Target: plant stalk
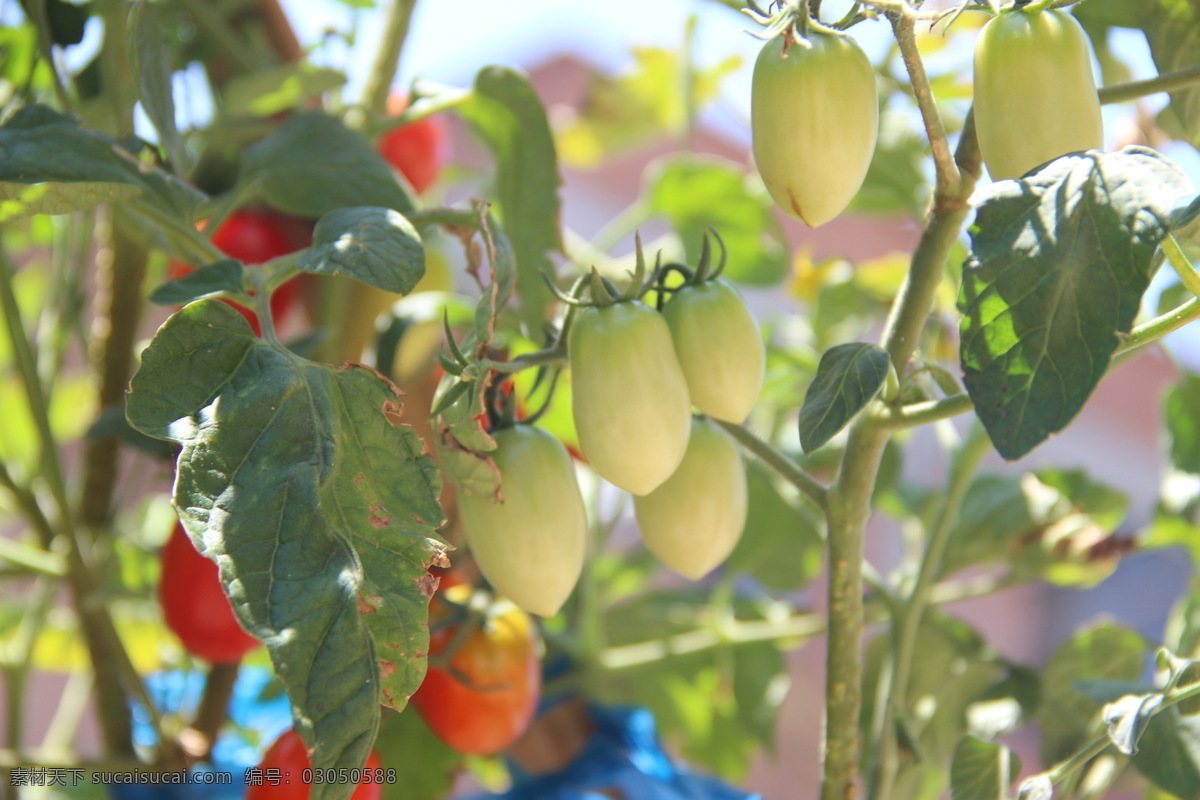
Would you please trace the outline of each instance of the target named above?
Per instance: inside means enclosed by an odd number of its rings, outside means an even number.
[[[789,457],[758,437],[746,427],[719,420],[712,420],[726,431],[746,449],[774,470],[811,500],[819,509],[826,510],[828,500],[826,488],[813,478]]]
[[[364,87],[362,103],[379,114],[385,114],[390,87],[396,75],[416,0],[393,0],[389,6],[384,22],[384,28],[379,47]]]

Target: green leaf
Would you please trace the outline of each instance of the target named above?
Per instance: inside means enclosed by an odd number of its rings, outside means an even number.
[[[186,175],[191,163],[183,138],[176,127],[172,80],[173,72],[170,49],[163,35],[165,24],[163,4],[141,0],[130,5],[127,40],[131,71],[136,77],[136,86],[139,99],[177,173]]]
[[[350,207],[329,211],[318,222],[314,229],[312,245],[296,264],[304,272],[326,275],[345,275],[372,286],[401,295],[409,294],[425,273],[425,249],[417,231],[403,215],[391,209],[376,207]]]
[[[955,750],[950,769],[950,800],[1006,800],[1009,796],[1008,788],[1020,773],[1021,760],[1004,746],[971,736],[963,738]]]
[[[1145,34],[1154,62],[1161,74],[1200,64],[1200,5],[1194,0],[1136,0],[1130,4],[1134,7],[1138,22]],[[1200,91],[1193,86],[1170,93],[1170,104],[1160,113],[1158,121],[1172,137],[1184,139],[1200,145]]]
[[[1068,757],[1090,740],[1093,734],[1092,724],[1100,705],[1078,690],[1077,686],[1082,680],[1097,679],[1135,681],[1142,674],[1147,652],[1145,640],[1137,633],[1112,622],[1102,622],[1078,632],[1060,646],[1048,663],[1043,673],[1042,704],[1036,716],[1042,735],[1042,763],[1054,764]]]
[[[742,166],[715,156],[684,155],[662,160],[648,170],[645,193],[649,211],[665,217],[681,238],[687,263],[694,265],[699,261],[703,234],[710,227],[720,235],[728,251],[728,262],[723,276],[732,281],[756,285],[776,285],[788,271],[787,251],[783,234],[773,210],[774,205],[761,182],[750,178]]]
[[[748,499],[748,514],[742,535],[726,563],[726,569],[732,574],[748,574],[766,588],[778,591],[791,591],[799,589],[814,579],[821,569],[824,556],[824,546],[817,522],[793,492],[788,497],[782,492],[771,470],[755,460],[746,463]]]
[[[384,784],[383,800],[441,800],[449,795],[456,775],[464,763],[464,757],[440,741],[415,711],[400,713],[384,710],[375,748],[385,769],[396,769],[396,780]]]
[[[1092,480],[1085,470],[1051,470],[1035,472],[1038,481],[1060,492],[1070,503],[1072,507],[1083,512],[1106,532],[1116,531],[1127,517],[1130,501],[1126,493]]]
[[[1102,718],[1106,726],[1108,736],[1118,750],[1127,755],[1134,755],[1139,751],[1138,743],[1151,720],[1159,712],[1164,698],[1160,692],[1140,695],[1127,695],[1105,705],[1102,711]]]
[[[1200,375],[1185,375],[1181,380],[1167,391],[1164,401],[1164,420],[1170,440],[1170,457],[1176,469],[1194,474],[1200,474]]]
[[[849,211],[886,216],[901,213],[916,219],[920,218],[928,201],[928,182],[923,168],[926,157],[926,145],[922,137],[916,134],[906,125],[894,125],[883,127],[863,184],[849,207]]]
[[[224,293],[239,294],[244,292],[244,265],[235,259],[225,259],[198,268],[184,276],[164,283],[150,293],[149,300],[154,303],[162,305],[184,305],[193,301]]]
[[[423,678],[428,641],[427,604],[432,588],[427,566],[444,562],[445,545],[434,533],[442,518],[438,469],[411,428],[399,424],[400,398],[375,372],[355,365],[342,370],[309,362],[253,336],[241,314],[220,301],[205,300],[188,306],[165,323],[145,352],[127,398],[127,416],[137,430],[181,444],[173,501],[196,549],[219,564],[222,582],[241,623],[266,645],[291,701],[298,730],[315,751],[315,769],[360,767],[376,734],[381,704],[400,710]],[[349,787],[315,787],[313,797],[344,797]]]
[[[807,392],[799,417],[800,443],[805,454],[810,454],[825,444],[849,423],[853,417],[869,403],[884,385],[891,361],[889,354],[877,347],[862,342],[834,346],[822,355],[816,375]]]
[[[1139,748],[1131,762],[1141,774],[1157,786],[1177,797],[1190,800],[1200,797],[1200,717],[1183,715],[1178,705],[1167,709],[1153,717],[1141,738]]]
[[[997,450],[1008,460],[1020,458],[1071,421],[1099,382],[1123,333],[1129,332],[1152,273],[1154,250],[1167,231],[1167,216],[1189,187],[1189,180],[1174,165],[1150,149],[1130,146],[1115,154],[1090,153],[1064,156],[1019,181],[1001,181],[985,189],[971,231],[972,253],[965,265],[958,305],[961,312],[961,355],[965,386]]]
[[[309,217],[320,217],[330,211],[345,207],[378,206],[407,213],[414,206],[406,191],[396,180],[390,168],[365,139],[344,127],[340,121],[319,111],[304,111],[294,115],[276,131],[247,150],[242,163],[242,180],[255,184],[268,203],[287,213]]]
[[[305,61],[281,64],[268,70],[235,76],[223,89],[220,111],[227,116],[249,116],[268,117],[281,112],[300,107],[307,101],[316,98],[325,93],[339,88],[345,84],[347,78],[337,70],[319,67]]]
[[[32,105],[21,109],[0,129],[0,216],[8,218],[36,213],[62,214],[89,208],[103,202],[125,203],[141,195],[141,201],[154,204],[157,209],[189,224],[195,221],[196,211],[205,196],[174,176],[140,162],[114,139],[82,128],[76,119],[41,105]]]
[[[458,108],[460,114],[485,141],[496,160],[496,194],[517,267],[516,285],[521,307],[521,317],[532,336],[540,336],[548,306],[553,298],[543,281],[542,273],[553,273],[553,263],[548,254],[563,252],[559,223],[561,206],[558,194],[560,183],[555,147],[544,107],[525,76],[508,68],[492,66],[483,69],[477,74],[472,98]]]
[[[1071,510],[1071,503],[1059,492],[1051,489],[1031,476],[985,474],[975,479],[969,488],[960,512],[951,530],[942,562],[943,573],[948,574],[971,565],[1007,560],[1017,543],[1065,517]]]

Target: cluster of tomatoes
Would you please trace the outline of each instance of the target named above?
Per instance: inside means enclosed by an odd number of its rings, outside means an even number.
[[[806,20],[797,23],[807,29],[801,38],[792,24],[765,44],[756,60],[752,82],[752,119],[753,149],[757,167],[773,199],[786,212],[814,228],[836,217],[847,207],[864,181],[874,153],[878,129],[878,104],[875,75],[868,57],[850,36]],[[1065,153],[1103,147],[1103,130],[1087,35],[1068,12],[1051,9],[1012,8],[991,19],[981,32],[975,48],[974,79],[975,127],[983,159],[993,180],[1015,178]]]
[[[737,445],[717,421],[741,424],[756,403],[765,375],[765,349],[759,327],[736,289],[719,278],[720,268],[709,275],[706,255],[696,272],[672,265],[687,280],[672,290],[661,312],[637,299],[637,287],[621,298],[594,280],[591,301],[574,310],[567,335],[573,415],[582,454],[598,475],[634,495],[635,516],[645,544],[665,565],[691,579],[703,577],[726,558],[741,535],[747,513],[746,478]],[[516,424],[491,432],[497,446],[490,454],[501,476],[500,499],[467,494],[458,501],[465,535],[480,571],[499,592],[524,610],[542,616],[555,615],[575,586],[587,551],[587,519],[572,460],[563,445],[549,433],[527,424]],[[693,419],[693,406],[704,415]]]

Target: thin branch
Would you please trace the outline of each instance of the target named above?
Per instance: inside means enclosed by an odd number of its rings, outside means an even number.
[[[1200,65],[1162,74],[1154,78],[1118,84],[1101,88],[1098,93],[1102,104],[1111,104],[1123,102],[1162,92],[1171,92],[1200,83]]]
[[[916,42],[915,31],[916,17],[908,10],[891,18],[892,27],[904,64],[909,75],[915,98],[922,117],[930,144],[936,172],[936,194],[945,197],[955,195],[961,178],[950,147],[945,127],[938,110]]]
[[[416,0],[392,0],[384,21],[384,29],[376,55],[364,87],[362,103],[380,114],[385,114],[391,84],[395,78]]]
[[[758,437],[748,429],[743,426],[714,419],[714,421],[732,436],[745,448],[778,473],[807,497],[820,509],[825,510],[828,502],[827,489],[812,477],[789,457]]]
[[[872,420],[877,424],[889,430],[897,430],[915,427],[951,418],[972,411],[974,407],[970,397],[963,392],[949,397],[910,404],[898,407],[880,404],[872,414]]]

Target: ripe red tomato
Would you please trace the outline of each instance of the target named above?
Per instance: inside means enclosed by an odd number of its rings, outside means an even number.
[[[449,134],[445,120],[440,117],[432,116],[407,125],[391,129],[379,138],[378,147],[380,155],[402,174],[418,194],[422,194],[435,181],[448,159]],[[393,96],[389,101],[389,114],[398,114],[402,112],[406,102],[403,97]]]
[[[161,574],[158,592],[166,623],[179,638],[187,652],[213,663],[230,663],[239,661],[246,653],[258,646],[259,642],[242,628],[236,618],[220,584],[217,564],[196,552],[181,523],[177,524],[161,553]]]
[[[311,234],[306,228],[283,216],[266,209],[245,209],[231,213],[212,236],[211,242],[223,253],[248,265],[257,265],[306,247],[310,242]],[[301,286],[298,277],[285,282],[271,296],[271,315],[277,320],[296,304]],[[243,315],[256,335],[261,335],[261,327],[254,312],[236,303],[229,303]],[[172,262],[169,275],[173,280],[187,275],[194,268],[179,262]]]
[[[462,753],[488,755],[503,751],[524,732],[532,720],[540,694],[541,677],[533,625],[528,615],[506,601],[498,601],[508,607],[490,618],[483,627],[471,633],[450,658],[449,670],[430,666],[424,681],[412,698],[412,703],[436,735],[450,747]],[[457,628],[452,626],[431,632],[430,655],[438,655],[454,640]],[[464,603],[472,593],[469,586],[455,586],[445,591],[445,597]],[[435,619],[445,617],[445,606],[435,600],[430,616]]]
[[[280,736],[265,753],[259,767],[264,773],[264,783],[250,786],[246,795],[246,800],[308,800],[311,783],[305,783],[303,777],[304,770],[311,769],[311,761],[301,737],[292,729]],[[357,788],[351,796],[351,800],[379,800],[383,794],[382,765],[376,752],[372,750],[363,769],[365,773]],[[279,778],[279,785],[272,784],[275,778]]]

